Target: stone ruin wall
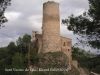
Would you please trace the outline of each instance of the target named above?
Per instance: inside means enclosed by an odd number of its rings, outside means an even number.
[[[70,62],[72,61],[72,56],[71,58],[72,52],[71,48],[72,46],[72,40],[69,38],[64,37],[60,36],[60,45],[61,51],[65,53],[68,58],[69,58]],[[42,36],[44,35],[40,34],[36,34],[34,33],[35,31],[32,33],[35,34],[35,42],[37,45],[38,49],[38,53],[43,53],[43,48],[42,50],[43,46],[42,43],[43,45]]]
[[[42,53],[42,34],[36,34],[35,36],[36,38],[38,50],[38,53]]]
[[[69,65],[68,70],[71,70],[71,68],[72,56],[71,57],[72,53],[72,49],[71,51],[72,44],[72,40],[70,38],[62,37],[61,35],[61,51],[65,53],[69,60]]]
[[[71,62],[74,67],[77,68],[78,68],[78,64],[77,60],[72,60],[72,62]]]
[[[38,49],[38,53],[42,53],[51,52],[61,51],[64,52],[69,59],[70,63],[69,61],[70,66],[69,66],[71,70],[72,56],[71,57],[72,53],[72,49],[71,51],[72,44],[72,40],[69,38],[64,37],[60,36],[60,19],[59,8],[59,4],[55,2],[47,1],[49,2],[44,3],[43,6],[43,15],[42,30],[42,34],[38,34],[38,33],[37,31],[33,31],[32,33],[32,37],[33,39],[31,40],[35,40],[37,43]],[[75,66],[77,66],[76,62],[74,65]]]
[[[60,43],[61,41],[60,45],[61,51],[65,53],[69,60],[69,65],[68,69],[71,70],[71,64],[76,68],[78,68],[78,62],[76,60],[72,60],[72,49],[71,51],[72,44],[72,40],[69,38],[64,37],[60,36]],[[42,34],[36,34],[33,32],[35,35],[35,41],[34,39],[36,46],[37,44],[38,49],[38,53],[43,53],[42,45],[43,47],[42,42]],[[36,42],[37,42],[37,43],[36,44]]]
[[[72,53],[71,55],[72,51],[71,49],[72,45],[72,40],[70,38],[62,37],[61,38],[61,51],[65,53],[66,54],[70,61],[71,63],[72,59],[71,57]]]
[[[35,35],[38,34],[38,31],[32,31],[32,41],[36,40],[36,39]]]

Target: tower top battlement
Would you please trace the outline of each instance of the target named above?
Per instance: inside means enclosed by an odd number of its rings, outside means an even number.
[[[58,4],[59,6],[59,3],[53,1],[49,1],[47,2],[46,2],[42,5],[47,4],[49,3],[50,5],[51,3],[54,4]]]

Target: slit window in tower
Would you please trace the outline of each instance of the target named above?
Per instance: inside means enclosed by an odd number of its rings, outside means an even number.
[[[38,42],[38,39],[36,39],[36,42]]]
[[[64,41],[63,46],[65,46],[66,45]]]
[[[70,45],[70,42],[68,42],[68,45]]]

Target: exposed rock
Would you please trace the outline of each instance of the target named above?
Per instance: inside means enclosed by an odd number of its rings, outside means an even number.
[[[80,75],[78,69],[76,69],[73,65],[71,70],[68,70],[69,65],[69,61],[67,56],[65,56],[67,55],[62,52],[49,52],[47,53],[38,54],[35,58],[35,62],[34,66],[35,64],[38,68],[38,71],[37,72],[35,71],[34,70],[33,75],[36,75],[36,73],[39,73],[39,75],[42,75],[40,74],[45,75]]]

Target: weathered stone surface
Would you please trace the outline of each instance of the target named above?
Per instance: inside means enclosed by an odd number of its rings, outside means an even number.
[[[94,73],[95,72],[90,72],[90,75],[100,75],[100,74]]]
[[[60,42],[60,23],[59,8],[59,4],[55,2],[47,2],[43,4],[43,16],[42,31],[42,44],[43,42],[42,47],[43,53],[48,52],[52,52],[61,51]]]
[[[32,33],[33,37],[34,35],[33,40],[35,40],[36,44],[36,45],[38,48],[38,53],[41,53],[54,52],[60,51],[66,54],[67,58],[68,56],[69,64],[68,62],[69,66],[68,68],[70,71],[71,67],[71,63],[72,59],[71,54],[72,56],[71,52],[72,54],[71,50],[72,52],[71,48],[72,44],[72,40],[69,38],[64,37],[60,36],[60,19],[59,8],[59,4],[55,2],[50,1],[43,4],[43,17],[42,30],[42,34],[38,34],[38,32],[34,31]]]
[[[35,60],[35,67],[32,68],[37,69],[38,72],[36,73],[41,73],[43,75],[50,75],[48,74],[53,75],[80,75],[78,69],[76,69],[73,65],[71,70],[68,69],[69,65],[68,62],[69,64],[69,60],[65,53],[64,53],[60,51],[56,52],[54,52],[42,53],[38,54],[35,58],[36,62]],[[37,74],[32,74],[35,75]],[[40,70],[41,68],[41,72]],[[35,73],[34,71],[33,73]]]
[[[77,60],[72,60],[72,65],[76,68],[78,68],[78,64]]]

